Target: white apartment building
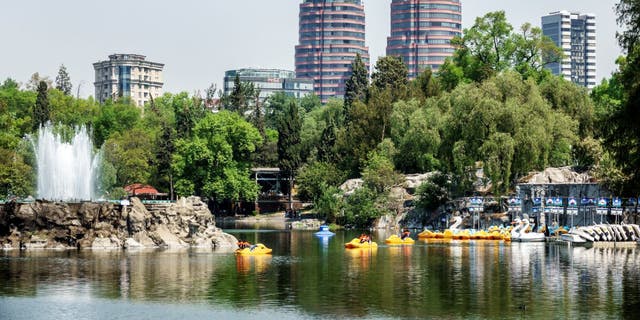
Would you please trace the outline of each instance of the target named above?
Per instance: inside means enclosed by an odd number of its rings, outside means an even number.
[[[146,61],[144,55],[132,54],[114,54],[109,56],[109,60],[98,62],[93,64],[95,72],[95,99],[101,103],[108,99],[115,99],[123,97],[129,97],[133,103],[139,107],[143,107],[146,102],[163,94],[163,77],[162,73],[164,64],[154,62]]]
[[[555,75],[561,75],[568,80],[591,89],[596,85],[596,16],[593,14],[583,14],[565,11],[553,12],[541,18],[543,33],[554,41],[558,47],[560,47],[564,53],[564,57],[561,63],[554,63],[547,66]]]

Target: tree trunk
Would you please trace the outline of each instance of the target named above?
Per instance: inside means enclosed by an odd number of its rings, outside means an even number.
[[[292,195],[293,185],[293,177],[291,174],[289,177],[289,200],[288,198],[289,204],[289,209],[293,211],[293,199]]]

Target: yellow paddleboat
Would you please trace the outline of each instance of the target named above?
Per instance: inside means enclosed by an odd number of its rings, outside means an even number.
[[[442,232],[437,232],[439,231],[434,232],[429,230],[424,230],[424,231],[418,234],[418,238],[424,239],[428,239],[443,238],[443,236]]]
[[[359,238],[355,238],[349,242],[345,244],[345,248],[350,248],[348,249],[357,248],[377,248],[377,246],[378,246],[376,242],[365,242],[361,243]]]
[[[273,250],[260,243],[259,243],[247,248],[239,249],[235,250],[235,254],[240,255],[258,255],[271,254]]]
[[[392,235],[384,241],[386,244],[395,245],[411,245],[415,243],[415,240],[409,237],[407,237],[403,240],[397,235]]]

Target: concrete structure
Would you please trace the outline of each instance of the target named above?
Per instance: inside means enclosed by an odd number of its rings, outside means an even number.
[[[460,0],[393,0],[391,4],[391,35],[387,39],[387,45],[386,52],[387,56],[400,56],[408,67],[410,80],[416,78],[418,74],[428,68],[436,72],[447,57],[452,56],[455,49],[451,44],[451,38],[462,35],[462,6]]]
[[[129,97],[137,106],[141,107],[153,97],[157,97],[163,94],[163,77],[162,73],[164,64],[154,62],[146,61],[145,56],[136,54],[114,54],[109,56],[109,60],[98,62],[93,64],[95,72],[95,99],[101,103],[108,99],[116,99],[120,97]]]
[[[295,48],[296,77],[314,80],[315,93],[319,96],[323,103],[332,97],[343,98],[345,93],[345,84],[351,75],[351,65],[357,54],[360,54],[366,66],[369,67],[369,56],[368,49],[365,45],[365,17],[364,6],[361,0],[306,0],[300,5],[299,24],[299,43]]]
[[[563,51],[565,56],[561,63],[554,63],[547,66],[554,74],[561,75],[568,80],[591,89],[596,85],[596,18],[594,14],[583,14],[565,11],[557,11],[541,18],[542,27],[544,35],[550,37]]]
[[[312,79],[304,79],[296,78],[294,71],[275,69],[239,69],[235,70],[230,70],[225,72],[224,83],[224,92],[227,96],[233,91],[235,79],[237,75],[242,82],[250,82],[260,89],[260,98],[263,100],[276,92],[283,92],[288,95],[297,98],[303,97],[314,92],[314,83]]]

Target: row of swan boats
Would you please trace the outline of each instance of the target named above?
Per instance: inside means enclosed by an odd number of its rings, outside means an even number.
[[[560,236],[563,241],[574,243],[601,242],[609,241],[610,242],[638,242],[640,239],[640,227],[636,224],[594,224],[595,225],[587,226],[583,226],[571,228],[568,233],[563,234]]]
[[[435,231],[425,230],[417,236],[422,239],[442,239],[465,240],[497,240],[510,241],[533,242],[541,242],[545,241],[545,237],[544,233],[531,231],[536,227],[530,224],[529,218],[519,219],[514,219],[514,227],[503,227],[493,226],[486,230],[481,230],[459,229],[459,227],[462,222],[462,218],[458,216],[454,218],[455,222],[447,229],[441,232]]]

